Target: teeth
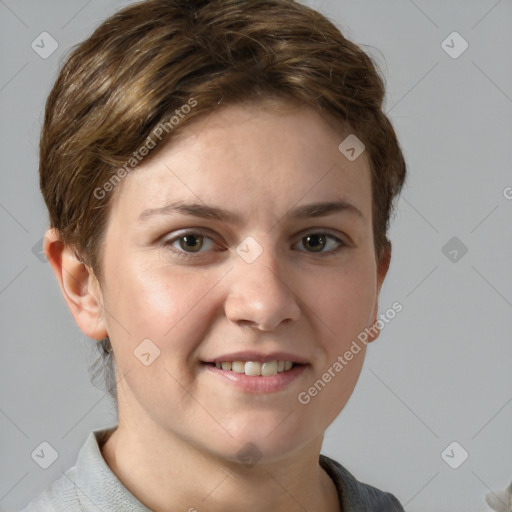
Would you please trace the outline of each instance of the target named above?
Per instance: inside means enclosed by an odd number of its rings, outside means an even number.
[[[255,376],[261,375],[261,363],[257,362],[251,362],[249,361],[245,363],[245,373],[246,375]]]
[[[264,376],[275,375],[278,373],[277,368],[277,361],[273,361],[269,362],[266,362],[262,364],[261,365],[261,375]]]
[[[293,361],[271,361],[262,363],[250,361],[245,362],[241,361],[235,361],[231,362],[216,362],[215,364],[217,368],[225,370],[232,371],[239,373],[244,373],[250,376],[271,376],[291,369],[293,365]]]
[[[239,373],[245,373],[245,365],[244,363],[239,361],[236,361],[232,363],[232,371]]]

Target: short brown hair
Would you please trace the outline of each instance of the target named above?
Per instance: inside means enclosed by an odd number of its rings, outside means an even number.
[[[89,38],[75,48],[67,59],[47,100],[40,146],[40,185],[50,215],[50,225],[58,230],[63,241],[76,249],[83,261],[101,278],[101,248],[116,182],[137,165],[133,154],[154,140],[155,129],[166,140],[199,115],[213,112],[219,105],[268,99],[283,99],[314,108],[325,117],[339,121],[365,144],[372,175],[372,219],[376,256],[388,244],[387,233],[391,214],[406,177],[406,165],[394,130],[382,107],[385,92],[384,83],[371,59],[357,45],[346,39],[325,16],[293,0],[147,0],[126,7],[103,22]],[[111,396],[116,399],[116,394],[111,344],[107,338],[99,345],[104,366],[106,383]],[[184,105],[193,105],[183,116]]]

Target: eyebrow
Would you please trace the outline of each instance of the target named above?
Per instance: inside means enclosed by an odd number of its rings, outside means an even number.
[[[207,205],[203,203],[186,203],[179,201],[162,207],[153,209],[148,209],[142,212],[139,217],[140,221],[145,222],[151,217],[159,215],[171,215],[175,213],[185,215],[208,219],[216,220],[235,225],[241,224],[241,218],[236,214],[220,207]],[[284,219],[304,219],[320,217],[331,215],[337,213],[349,213],[362,220],[366,220],[361,210],[347,200],[339,200],[337,201],[323,202],[313,203],[296,207],[284,215]]]

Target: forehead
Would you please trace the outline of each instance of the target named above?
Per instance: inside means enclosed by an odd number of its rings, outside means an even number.
[[[319,114],[310,108],[284,105],[282,109],[268,108],[263,104],[225,106],[214,113],[194,120],[163,146],[154,157],[142,163],[124,179],[116,193],[115,210],[125,218],[133,220],[146,210],[162,207],[177,200],[189,202],[214,204],[241,213],[246,211],[259,217],[282,216],[292,207],[302,204],[344,198],[357,205],[366,219],[371,219],[371,184],[369,162],[364,152],[354,161],[349,160],[338,148],[350,133],[325,122]]]

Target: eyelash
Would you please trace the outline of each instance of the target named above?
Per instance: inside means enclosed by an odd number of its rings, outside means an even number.
[[[187,236],[192,235],[198,237],[208,238],[213,241],[213,239],[206,233],[200,230],[182,232],[180,235],[164,241],[164,246],[169,248],[179,257],[190,259],[193,258],[200,258],[205,253],[199,252],[195,253],[191,252],[191,253],[172,247],[172,244]],[[335,241],[340,244],[335,250],[316,252],[301,251],[315,256],[326,257],[334,255],[341,251],[341,250],[349,245],[332,234],[321,231],[313,231],[307,233],[301,237],[300,242],[308,236],[315,235],[323,235]]]

